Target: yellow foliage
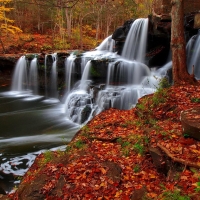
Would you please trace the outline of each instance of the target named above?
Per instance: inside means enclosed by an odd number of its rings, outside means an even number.
[[[13,8],[7,7],[5,6],[9,3],[13,1],[11,0],[0,0],[0,29],[1,33],[4,32],[11,32],[9,33],[15,34],[17,32],[22,32],[21,29],[11,24],[15,23],[13,22],[15,21],[6,17],[6,13],[10,12]]]

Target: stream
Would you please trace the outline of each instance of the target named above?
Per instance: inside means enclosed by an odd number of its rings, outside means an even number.
[[[57,150],[55,149],[65,150],[66,145],[71,141],[76,132],[80,129],[80,125],[75,124],[69,121],[64,114],[63,109],[63,104],[59,101],[55,99],[46,99],[42,96],[33,96],[27,93],[19,94],[12,92],[8,92],[1,88],[0,93],[0,187],[4,189],[8,194],[20,181],[19,177],[23,176],[33,163],[37,155],[38,155],[42,152],[49,150]]]

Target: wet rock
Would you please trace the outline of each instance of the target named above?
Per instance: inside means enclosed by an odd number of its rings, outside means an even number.
[[[9,71],[14,69],[14,67],[17,61],[21,55],[19,54],[2,54],[4,55],[0,55],[0,71],[4,72],[5,71],[9,70]]]
[[[121,55],[125,40],[128,33],[130,29],[132,24],[134,21],[134,19],[133,19],[126,21],[123,25],[123,26],[118,27],[114,32],[112,35],[112,39],[115,40],[115,49],[114,51],[118,53],[120,55]]]
[[[6,193],[2,187],[0,185],[0,194],[6,195]]]
[[[129,31],[131,26],[134,21],[134,19],[133,19],[126,21],[123,25],[123,26],[118,27],[114,32],[112,35],[112,39],[114,39],[116,41],[124,41]]]
[[[200,107],[196,107],[191,109],[183,111],[181,114],[181,121],[183,130],[183,134],[198,140],[200,140]]]
[[[87,118],[88,119],[90,115],[92,110],[90,106],[88,105],[87,104],[83,110],[82,109],[81,116],[81,124],[85,122],[86,120],[87,122]]]

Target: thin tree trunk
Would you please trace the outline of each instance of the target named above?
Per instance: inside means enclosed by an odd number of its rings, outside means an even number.
[[[4,55],[6,52],[3,42],[1,38],[1,32],[0,35],[0,43],[2,47]]]
[[[93,11],[91,12],[90,12],[86,14],[82,17],[81,17],[79,21],[80,27],[79,26],[80,36],[80,47],[82,51],[83,48],[83,40],[82,42],[83,36],[83,19],[87,16],[94,13]]]
[[[171,1],[172,5],[171,15],[172,17],[171,36],[172,59],[173,67],[173,77],[174,83],[175,85],[179,85],[185,83],[193,83],[195,82],[193,76],[189,75],[187,71],[186,56],[186,45],[184,35],[184,0],[173,0]]]
[[[69,37],[71,34],[71,22],[72,24],[71,19],[72,21],[71,16],[71,11],[69,11],[69,8],[66,8],[65,10],[65,14],[67,22],[67,33]]]

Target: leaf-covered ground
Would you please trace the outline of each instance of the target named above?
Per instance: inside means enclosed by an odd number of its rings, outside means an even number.
[[[189,138],[183,135],[180,119],[180,115],[181,111],[198,106],[200,101],[200,88],[196,86],[186,86],[174,87],[158,90],[155,94],[143,97],[135,108],[127,111],[122,111],[114,109],[107,110],[95,117],[85,126],[78,132],[72,141],[68,146],[65,152],[47,152],[37,157],[35,162],[24,177],[18,190],[13,194],[9,195],[9,199],[34,200],[38,200],[42,199],[51,200],[62,200],[66,199],[75,200],[101,200],[114,199],[124,200],[128,199],[135,200],[155,199],[164,200],[196,200],[200,199],[200,141]],[[152,155],[150,151],[151,148],[160,150],[161,156],[164,160],[160,163],[160,168],[153,162]]]

